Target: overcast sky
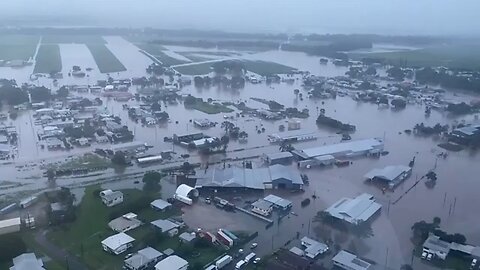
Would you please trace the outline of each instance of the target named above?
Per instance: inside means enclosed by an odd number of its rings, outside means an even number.
[[[343,33],[362,33],[428,35],[480,35],[480,0],[0,0],[0,24],[4,25],[23,24],[21,25],[62,26],[150,27],[161,28],[187,28],[244,32],[290,32]]]

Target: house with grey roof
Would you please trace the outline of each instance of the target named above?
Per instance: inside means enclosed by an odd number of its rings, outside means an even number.
[[[273,208],[273,204],[269,202],[262,199],[260,199],[252,203],[252,212],[259,214],[263,216],[270,216],[272,212]]]
[[[164,254],[151,247],[147,247],[140,250],[134,254],[130,257],[124,260],[124,265],[126,269],[133,270],[141,270],[150,269],[154,267],[154,265],[162,259]]]

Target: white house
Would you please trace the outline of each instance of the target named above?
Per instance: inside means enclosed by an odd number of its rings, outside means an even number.
[[[113,235],[105,239],[101,242],[103,249],[107,252],[117,255],[122,253],[132,246],[135,239],[124,233],[119,233],[114,235]]]
[[[187,270],[189,265],[187,261],[180,257],[176,255],[173,255],[166,258],[159,262],[155,265],[155,270]]]
[[[119,191],[113,191],[109,189],[106,190],[102,191],[101,190],[100,195],[102,201],[106,206],[110,207],[116,205],[117,205],[123,202],[123,193]]]
[[[328,251],[329,249],[327,245],[323,243],[317,241],[308,237],[303,237],[301,240],[302,246],[306,247],[305,248],[305,255],[310,258],[313,259],[319,255],[320,255]]]

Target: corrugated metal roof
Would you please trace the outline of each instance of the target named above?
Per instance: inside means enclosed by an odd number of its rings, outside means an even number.
[[[349,155],[353,153],[368,151],[374,149],[383,148],[383,141],[378,138],[373,138],[369,139],[361,140],[339,143],[338,144],[326,145],[312,148],[308,148],[301,150],[297,151],[298,154],[306,158],[311,158],[319,156],[330,155],[336,156]]]
[[[343,198],[338,201],[334,204],[325,210],[328,212],[334,217],[341,219],[353,224],[357,223],[361,221],[367,221],[374,214],[381,209],[381,205],[375,202],[372,195],[365,193],[360,195],[353,199],[347,198]]]

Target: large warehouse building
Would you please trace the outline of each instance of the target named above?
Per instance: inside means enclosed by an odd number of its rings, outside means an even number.
[[[251,169],[232,166],[226,169],[213,167],[207,170],[199,170],[196,175],[197,179],[196,184],[196,188],[244,188],[261,190],[268,189],[288,189],[299,190],[303,189],[303,181],[298,171],[290,167],[276,164],[268,167],[256,168]]]

